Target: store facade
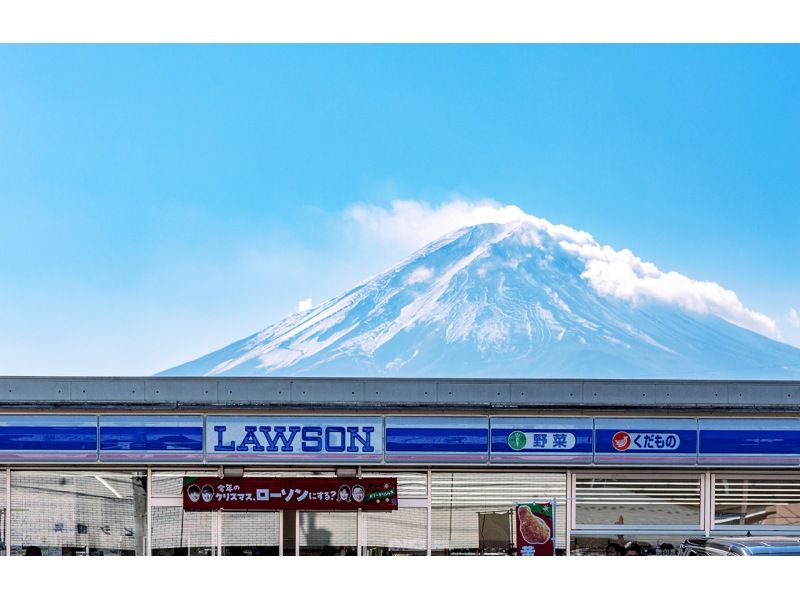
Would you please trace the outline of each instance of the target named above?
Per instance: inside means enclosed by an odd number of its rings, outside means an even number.
[[[800,382],[413,380],[335,379],[1,378],[0,426],[0,552],[4,555],[501,555],[515,552],[515,503],[556,500],[556,548],[561,555],[605,554],[609,544],[635,542],[651,554],[670,554],[684,538],[708,535],[800,534]],[[198,509],[187,498],[187,484],[200,479],[192,499],[202,506],[201,488],[242,506]],[[362,497],[380,496],[387,503],[380,509],[364,508]],[[314,488],[348,488],[341,496],[328,491],[329,509]],[[372,492],[376,479],[386,480],[386,495]]]

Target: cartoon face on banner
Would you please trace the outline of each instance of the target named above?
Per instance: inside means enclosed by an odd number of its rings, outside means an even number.
[[[532,503],[518,504],[516,510],[516,528],[517,554],[523,556],[553,556],[555,552],[555,522],[554,501],[545,503]]]

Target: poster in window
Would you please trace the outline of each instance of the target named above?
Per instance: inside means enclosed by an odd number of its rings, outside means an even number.
[[[555,500],[548,502],[517,503],[515,511],[516,523],[516,544],[518,556],[555,556]]]

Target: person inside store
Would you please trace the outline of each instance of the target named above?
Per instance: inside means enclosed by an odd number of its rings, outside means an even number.
[[[613,542],[608,544],[606,548],[606,556],[621,556],[625,555],[625,551],[621,545]]]
[[[28,546],[25,551],[24,555],[27,556],[42,556],[42,552],[40,547],[36,546]]]
[[[642,556],[642,548],[638,543],[634,542],[628,542],[625,547],[625,556]]]

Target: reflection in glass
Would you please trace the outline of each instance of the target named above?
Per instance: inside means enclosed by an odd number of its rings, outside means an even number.
[[[576,478],[576,525],[663,525],[700,526],[701,482],[699,475],[682,478],[662,478],[653,475],[619,478],[583,477]]]
[[[715,525],[782,526],[792,526],[800,524],[800,477],[765,479],[729,478],[716,478],[714,487],[715,497]]]
[[[590,536],[576,535],[572,534],[570,544],[570,555],[577,556],[634,556],[637,551],[631,549],[636,545],[641,552],[641,556],[672,556],[677,554],[677,550],[681,543],[687,538],[686,534],[681,535],[629,534]]]
[[[280,512],[275,511],[269,512],[244,512],[224,511],[222,515],[222,525],[223,555],[230,556],[277,556],[279,552]]]
[[[214,517],[216,513],[208,511],[184,511],[183,507],[175,506],[153,506],[152,511],[152,541],[153,545],[152,554],[158,556],[211,556],[215,554],[217,542]]]
[[[299,525],[300,555],[337,556],[356,556],[357,534],[357,512],[335,512],[301,511],[299,515]]]
[[[36,472],[14,471],[11,475],[12,540],[11,551],[13,555],[141,555],[145,553],[146,531],[146,474],[138,472],[72,472]]]
[[[431,493],[432,507],[432,555],[495,555],[512,554],[515,550],[515,527],[513,514],[516,503],[557,500],[556,513],[556,546],[560,549],[565,549],[566,527],[566,475],[561,473],[485,472],[433,472]]]
[[[401,508],[395,511],[381,512],[364,511],[361,516],[364,527],[363,535],[365,539],[364,554],[376,556],[407,555],[425,555],[427,548],[427,508]]]

